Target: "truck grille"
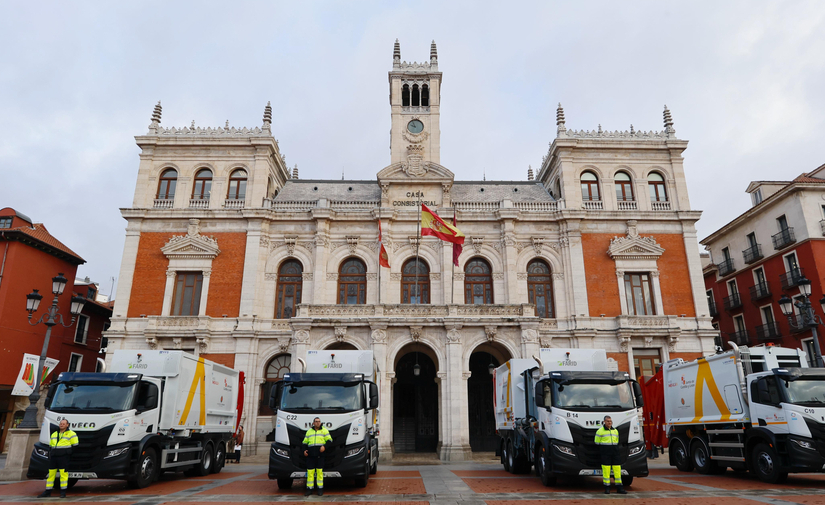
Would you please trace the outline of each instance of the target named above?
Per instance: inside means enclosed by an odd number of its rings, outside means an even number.
[[[344,448],[351,425],[351,423],[342,426],[334,430],[330,430],[330,434],[332,441],[325,446],[324,458],[324,468],[333,468],[339,466],[343,461],[345,454]],[[303,448],[302,443],[306,433],[306,430],[291,425],[287,425],[287,429],[289,440],[291,461],[304,470],[306,467],[306,458],[303,454]]]
[[[572,423],[568,423],[574,443],[576,446],[576,453],[580,462],[584,465],[590,468],[598,468],[601,464],[601,456],[599,447],[595,443],[595,436],[598,429],[586,429]],[[619,448],[620,460],[623,464],[626,461],[628,452],[628,440],[630,423],[626,423],[616,427],[619,433]]]
[[[73,448],[69,468],[66,469],[70,471],[88,470],[99,464],[106,453],[105,449],[115,425],[110,425],[99,430],[91,431],[76,431],[78,438],[78,446]],[[58,429],[57,425],[51,424],[49,429],[52,433]]]
[[[807,426],[812,434],[812,437],[816,445],[818,451],[821,456],[825,457],[825,427],[821,424],[811,420],[807,418],[804,418]]]

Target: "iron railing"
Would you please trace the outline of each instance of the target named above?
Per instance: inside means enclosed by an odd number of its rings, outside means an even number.
[[[757,340],[762,341],[780,339],[782,336],[780,332],[778,324],[775,322],[770,322],[756,327],[756,334]]]
[[[751,300],[754,301],[762,299],[772,295],[768,283],[759,283],[749,288]]]
[[[729,333],[729,339],[733,341],[738,345],[749,345],[750,343],[749,335],[747,330],[741,330],[735,332]]]
[[[741,298],[739,293],[734,293],[729,296],[724,298],[724,309],[730,311],[739,308],[742,306]]]
[[[779,250],[787,246],[796,242],[794,231],[793,227],[789,227],[782,230],[778,233],[772,236],[773,245],[776,250]]]
[[[732,258],[729,258],[722,262],[717,264],[718,271],[720,276],[725,276],[735,271],[734,263]]]
[[[800,281],[804,278],[804,269],[800,268],[796,268],[789,271],[784,274],[780,275],[780,279],[781,285],[783,290],[785,290],[798,286]]]
[[[756,244],[751,247],[743,251],[744,260],[746,264],[750,264],[764,257],[763,255],[760,244]]]

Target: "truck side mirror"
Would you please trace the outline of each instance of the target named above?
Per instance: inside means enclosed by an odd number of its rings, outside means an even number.
[[[369,409],[376,409],[379,405],[379,395],[378,388],[377,384],[373,383],[369,383]]]
[[[50,385],[48,390],[45,402],[45,409],[49,409],[51,405],[51,403],[56,392],[57,384],[54,384]]]
[[[767,383],[764,379],[757,380],[758,399],[759,403],[768,405],[772,404],[771,397],[770,392],[769,394]]]
[[[537,407],[545,407],[544,396],[544,382],[538,382],[535,387],[535,403]]]
[[[633,380],[632,385],[633,391],[637,408],[644,406],[644,401],[640,384]]]
[[[274,410],[278,410],[277,409],[278,400],[281,398],[281,394],[283,389],[283,383],[279,382],[271,389],[270,394],[269,403],[269,407]]]
[[[146,399],[146,403],[144,409],[145,410],[150,410],[158,407],[158,395],[157,388],[153,388],[148,394]]]

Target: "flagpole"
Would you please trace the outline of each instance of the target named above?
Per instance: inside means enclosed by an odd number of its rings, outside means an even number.
[[[382,270],[381,260],[382,244],[383,244],[381,228],[380,218],[379,216],[378,224],[379,228],[378,255],[378,304],[381,305],[381,268]]]
[[[452,271],[451,278],[451,304],[454,304],[454,286],[455,282],[454,278],[455,272],[455,257],[454,259],[455,251],[454,253],[455,246],[455,242],[452,245],[452,251],[453,258],[451,258]],[[456,211],[454,206],[454,211],[453,226],[457,225],[456,224]]]
[[[421,204],[421,193],[419,190],[418,194],[417,213],[417,229],[416,252],[416,264],[415,283],[415,287],[417,303],[420,304],[421,300],[419,289],[419,252],[421,236],[420,234],[421,216],[422,211]]]

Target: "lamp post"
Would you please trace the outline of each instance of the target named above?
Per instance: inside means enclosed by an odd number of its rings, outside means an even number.
[[[60,272],[52,281],[52,291],[55,296],[52,303],[47,310],[36,322],[32,322],[32,314],[38,310],[42,297],[36,289],[30,294],[26,296],[27,300],[26,309],[29,313],[28,318],[30,325],[35,326],[41,323],[45,324],[47,328],[36,374],[33,391],[29,397],[30,404],[25,411],[24,417],[19,428],[38,428],[37,421],[37,406],[40,396],[40,388],[50,337],[52,327],[59,324],[67,328],[71,327],[82,310],[86,299],[78,296],[72,297],[70,311],[72,316],[71,321],[68,325],[64,323],[63,317],[58,311],[58,298],[63,293],[68,281]]]
[[[821,368],[825,367],[818,338],[817,329],[818,325],[823,324],[822,318],[816,315],[813,310],[810,300],[811,290],[811,281],[803,277],[797,282],[802,296],[802,301],[794,301],[786,295],[783,295],[778,302],[782,312],[787,318],[792,329],[800,329],[807,328],[811,329],[813,340],[816,366]],[[800,312],[800,317],[798,321],[793,315],[793,307],[796,306]],[[824,314],[825,312],[825,295],[820,301],[820,304]]]

